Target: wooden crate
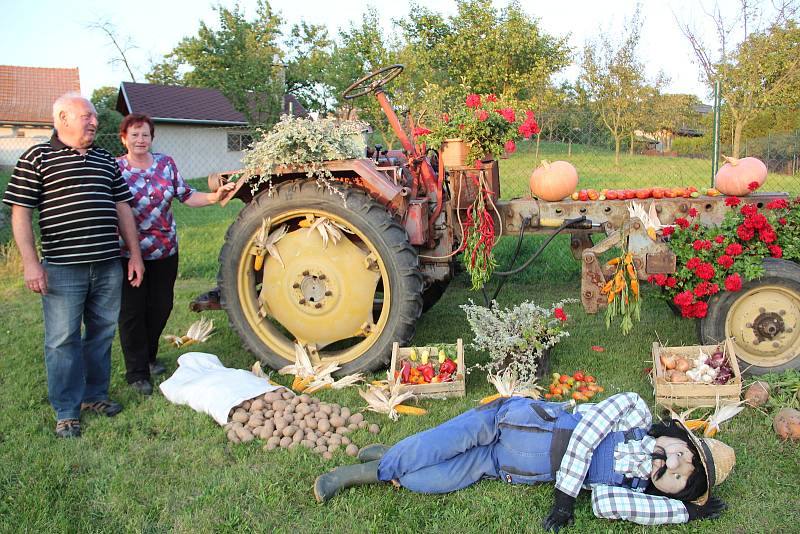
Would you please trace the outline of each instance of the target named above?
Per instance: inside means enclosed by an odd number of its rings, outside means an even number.
[[[465,366],[463,346],[463,342],[460,337],[456,343],[457,370],[453,382],[422,384],[403,384],[401,388],[413,392],[418,398],[436,398],[459,397],[465,396]],[[399,372],[403,361],[408,359],[412,348],[419,354],[424,350],[428,350],[431,359],[435,361],[438,354],[439,348],[433,346],[411,347],[401,347],[395,341],[392,351],[391,367],[392,373]]]
[[[732,376],[727,384],[721,385],[688,382],[684,383],[678,383],[668,382],[665,377],[665,370],[661,362],[661,354],[665,353],[676,356],[681,356],[689,360],[693,360],[698,356],[700,348],[709,356],[714,353],[719,345],[692,346],[676,347],[663,347],[658,342],[653,342],[652,353],[653,362],[652,377],[656,402],[667,407],[716,407],[717,397],[721,400],[739,401],[742,389],[742,378],[732,341],[728,338],[721,345],[732,370]]]

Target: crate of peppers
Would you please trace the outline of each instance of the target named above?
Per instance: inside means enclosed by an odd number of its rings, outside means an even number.
[[[399,378],[403,388],[412,392],[418,397],[425,398],[463,397],[465,393],[465,367],[462,338],[459,338],[455,344],[444,344],[435,346],[413,347],[400,347],[398,343],[393,344],[391,367],[395,378]]]

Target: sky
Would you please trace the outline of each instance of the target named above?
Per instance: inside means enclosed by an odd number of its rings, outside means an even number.
[[[99,86],[116,85],[131,78],[123,66],[108,62],[116,54],[107,37],[99,31],[88,28],[92,22],[107,21],[113,24],[121,41],[129,40],[135,47],[127,53],[138,81],[144,81],[144,74],[185,36],[196,35],[201,20],[214,27],[217,19],[213,6],[219,4],[232,7],[233,1],[209,2],[201,0],[141,0],[122,2],[114,0],[80,0],[69,2],[50,0],[0,0],[0,64],[39,67],[79,68],[82,92],[88,96]],[[639,51],[651,80],[662,70],[670,80],[664,91],[670,93],[691,93],[709,102],[709,92],[699,80],[699,69],[693,62],[693,53],[675,18],[693,23],[701,34],[713,40],[713,31],[697,0],[648,0],[641,5],[644,21]],[[541,27],[552,36],[569,35],[569,43],[577,54],[588,40],[596,39],[601,31],[618,36],[626,18],[630,18],[636,6],[635,0],[519,0],[523,9],[540,20]],[[405,0],[376,1],[336,0],[272,0],[269,5],[283,17],[286,32],[294,24],[304,20],[309,23],[326,25],[331,35],[359,20],[369,4],[378,8],[385,34],[397,31],[393,21],[401,18],[408,12],[409,2]],[[446,15],[455,14],[455,3],[448,0],[417,0],[417,3]],[[578,67],[572,66],[559,73],[558,79],[572,81],[577,77]],[[255,0],[240,0],[247,16],[255,15]],[[738,0],[718,0],[724,9],[734,10]],[[494,0],[495,7],[502,8],[508,2]],[[701,0],[711,7],[710,0]]]

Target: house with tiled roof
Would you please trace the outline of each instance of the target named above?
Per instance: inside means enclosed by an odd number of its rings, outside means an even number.
[[[219,91],[215,89],[127,82],[121,82],[115,109],[124,115],[131,113],[143,114],[151,117],[156,125],[156,131],[153,142],[153,150],[171,155],[186,178],[202,177],[212,173],[241,168],[242,151],[252,140],[247,118],[244,113],[237,111],[229,100]],[[286,93],[283,100],[283,113],[298,116],[307,116],[307,112],[294,96]]]
[[[53,102],[60,96],[69,92],[80,92],[79,72],[77,68],[47,68],[0,65],[0,166],[14,165],[19,155],[30,146],[50,137],[53,128],[52,111]]]

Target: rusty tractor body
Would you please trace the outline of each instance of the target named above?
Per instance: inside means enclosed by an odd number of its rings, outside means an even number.
[[[424,152],[410,141],[381,87],[400,73],[403,66],[395,65],[366,76],[345,91],[345,99],[374,93],[402,146],[402,151],[374,150],[369,158],[326,162],[342,191],[342,199],[323,194],[302,168],[269,169],[275,191],[251,188],[252,178],[265,170],[247,169],[212,175],[208,182],[212,190],[237,175],[237,186],[233,195],[247,205],[228,232],[220,259],[219,281],[222,304],[245,345],[266,364],[276,369],[294,360],[293,343],[302,343],[315,361],[337,360],[343,373],[378,370],[387,366],[394,340],[405,346],[412,336],[416,319],[439,299],[449,283],[462,237],[457,223],[477,194],[474,177],[479,172],[499,199],[500,181],[497,162],[485,163],[481,168],[433,166]],[[547,202],[528,198],[495,202],[504,236],[561,231],[570,233],[572,254],[582,265],[580,300],[589,314],[604,308],[606,300],[600,291],[611,272],[597,257],[626,238],[640,278],[675,271],[675,257],[665,242],[650,239],[638,218],[629,218],[627,200]],[[731,335],[742,341],[746,364],[761,372],[800,364],[800,266],[784,261],[766,294],[756,285],[743,302],[724,303],[740,312],[754,304],[762,311],[748,312],[748,321],[732,322],[727,314],[713,316],[714,325],[700,328],[707,337]],[[702,197],[647,199],[647,207],[653,203],[664,225],[696,208],[702,225],[720,224],[725,213],[724,197]],[[276,244],[281,257],[280,263],[268,257],[261,272],[253,267],[254,257],[265,252],[258,245],[259,227],[266,221],[285,227],[286,237]],[[318,239],[312,229],[332,222],[343,231],[339,240]],[[754,194],[742,200],[762,205],[787,194]],[[606,237],[595,245],[592,234]],[[796,287],[782,278],[795,276]]]

